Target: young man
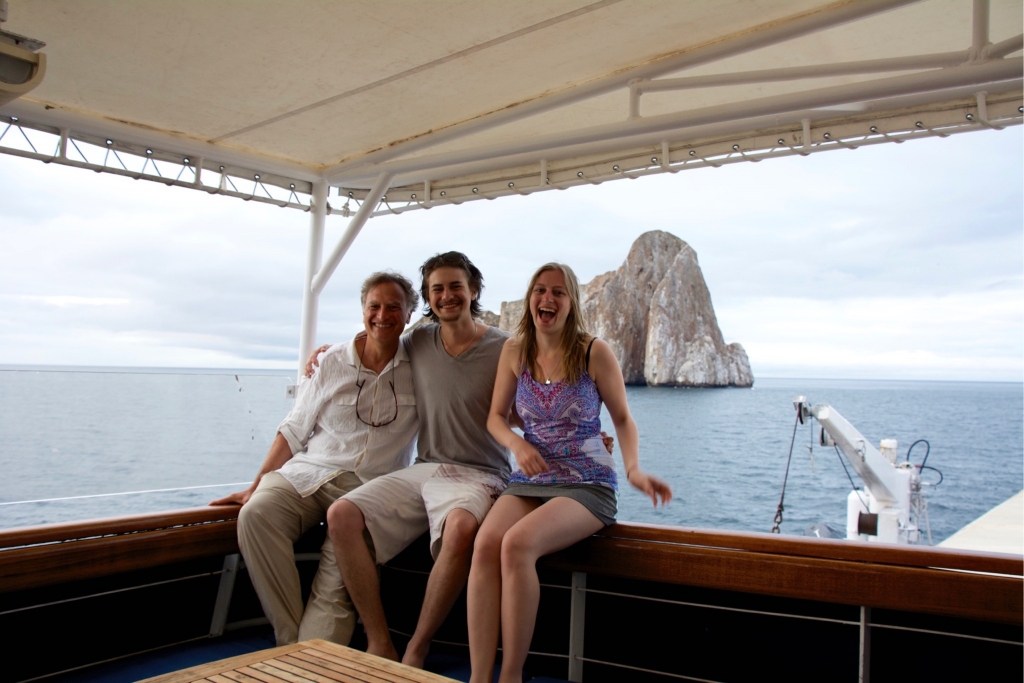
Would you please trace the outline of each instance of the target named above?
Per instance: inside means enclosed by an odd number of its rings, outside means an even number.
[[[383,610],[375,563],[362,538],[366,529],[372,538],[377,563],[385,563],[429,529],[434,562],[417,627],[403,657],[403,663],[422,668],[431,640],[467,581],[475,534],[489,508],[505,486],[510,470],[509,453],[489,434],[486,425],[498,362],[507,334],[474,320],[483,283],[481,273],[462,253],[450,252],[429,258],[421,268],[423,296],[427,304],[425,313],[434,323],[420,326],[402,339],[412,364],[420,428],[417,461],[410,467],[379,478],[340,499],[328,512],[328,527],[344,582],[362,619],[368,636],[368,652],[397,660]]]
[[[418,424],[411,364],[399,338],[419,299],[409,280],[394,273],[374,273],[362,286],[364,335],[330,348],[321,357],[319,373],[300,384],[295,405],[282,423],[263,465],[251,487],[211,503],[243,505],[238,518],[238,541],[252,581],[280,646],[316,637],[347,645],[354,629],[355,613],[339,574],[330,537],[325,541],[309,601],[303,610],[292,544],[308,529],[324,520],[329,507],[339,498],[364,483],[409,465]]]

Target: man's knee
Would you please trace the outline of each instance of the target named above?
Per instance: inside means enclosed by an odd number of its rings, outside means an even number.
[[[479,525],[473,514],[463,509],[457,509],[450,512],[445,521],[442,544],[442,549],[461,554],[467,554],[472,551]]]
[[[274,496],[259,491],[240,509],[237,521],[238,528],[241,533],[258,533],[281,526],[281,519],[287,519],[289,523],[294,515],[290,515],[288,510],[277,501]]]
[[[361,510],[352,502],[342,499],[332,504],[327,513],[328,534],[335,543],[347,541],[358,538],[362,539],[365,528],[366,530],[364,517]]]

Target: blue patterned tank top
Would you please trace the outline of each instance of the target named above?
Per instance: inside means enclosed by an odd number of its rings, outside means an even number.
[[[549,384],[541,384],[533,379],[528,368],[524,369],[517,382],[516,408],[524,423],[525,439],[538,450],[549,466],[550,470],[530,478],[517,468],[512,475],[509,483],[553,484],[596,484],[617,490],[617,480],[613,462],[602,441],[600,419],[601,400],[595,384],[585,372],[577,383],[571,384],[565,381]]]

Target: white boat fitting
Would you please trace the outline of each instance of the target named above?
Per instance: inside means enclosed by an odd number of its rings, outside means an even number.
[[[847,497],[846,539],[895,544],[915,544],[924,542],[931,546],[931,533],[928,527],[927,504],[923,495],[921,471],[925,466],[924,461],[917,467],[909,461],[909,449],[906,462],[898,462],[898,442],[893,439],[883,439],[878,450],[834,408],[826,404],[811,405],[804,396],[797,396],[793,402],[797,415],[797,422],[801,424],[812,418],[818,422],[815,444],[825,447],[834,447],[851,466],[864,483],[864,490],[854,487]],[[778,531],[782,502],[773,531]]]

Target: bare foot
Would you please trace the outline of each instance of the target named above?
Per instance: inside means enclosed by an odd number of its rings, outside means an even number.
[[[410,641],[408,646],[402,659],[402,663],[417,668],[422,669],[427,655],[429,651],[429,642],[424,645],[417,645],[414,641]]]
[[[386,643],[378,644],[370,642],[368,643],[366,652],[370,654],[394,661],[399,661],[398,653],[390,639],[388,639]]]

